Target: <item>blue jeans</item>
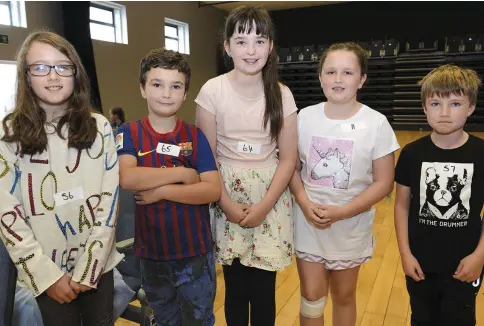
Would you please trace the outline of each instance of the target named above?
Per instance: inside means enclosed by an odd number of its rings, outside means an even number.
[[[164,261],[151,260],[142,258],[141,263],[142,286],[146,294],[149,305],[154,310],[155,318],[158,326],[212,326],[216,323],[213,311],[216,287],[215,262],[213,252],[193,257],[185,258],[180,260]]]

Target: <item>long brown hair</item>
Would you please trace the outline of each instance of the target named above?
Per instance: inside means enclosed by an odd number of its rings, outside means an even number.
[[[17,57],[17,83],[15,109],[3,119],[5,134],[2,140],[11,143],[16,143],[20,145],[20,153],[33,155],[44,152],[47,148],[47,136],[44,126],[46,122],[46,113],[38,104],[37,97],[28,82],[28,69],[26,59],[29,49],[34,42],[41,42],[52,46],[68,57],[76,68],[73,94],[71,95],[65,115],[60,118],[57,128],[57,133],[60,138],[65,139],[62,133],[62,128],[67,122],[68,126],[68,146],[80,150],[90,148],[97,137],[97,129],[96,120],[91,115],[90,90],[88,77],[79,57],[73,46],[66,40],[55,33],[44,31],[31,33],[24,41]]]
[[[264,128],[266,128],[270,120],[270,133],[272,141],[276,141],[283,126],[283,109],[281,89],[279,82],[277,67],[278,59],[274,45],[262,70],[262,75],[265,99],[266,104],[264,116]],[[237,33],[251,33],[255,22],[256,35],[262,35],[270,41],[274,42],[275,34],[275,29],[272,21],[266,9],[259,6],[254,7],[250,6],[242,6],[231,11],[226,20],[224,32],[224,41],[229,43],[230,39],[236,30],[237,27]]]

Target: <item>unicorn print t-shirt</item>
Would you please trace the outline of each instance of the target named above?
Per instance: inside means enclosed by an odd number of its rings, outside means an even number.
[[[302,164],[301,177],[306,191],[310,200],[316,203],[343,206],[361,193],[373,183],[372,161],[382,157],[399,149],[395,135],[389,123],[384,115],[364,105],[360,109],[353,117],[345,120],[334,120],[327,118],[324,112],[324,102],[316,105],[302,109],[298,116],[298,142],[299,158]],[[317,229],[307,222],[301,209],[295,203],[295,249],[304,252],[322,257],[329,260],[349,260],[371,256],[374,246],[374,240],[372,232],[374,213],[373,209],[348,219],[339,221],[326,230]]]

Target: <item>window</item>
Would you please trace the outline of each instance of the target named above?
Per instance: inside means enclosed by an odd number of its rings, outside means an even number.
[[[15,62],[7,61],[0,61],[0,89],[2,89],[2,92],[0,92],[0,120],[2,120],[7,113],[14,108],[15,102],[16,76],[16,66]]]
[[[165,49],[172,50],[180,52],[180,53],[189,54],[189,28],[187,23],[180,22],[169,18],[165,18]]]
[[[116,3],[104,1],[100,2],[91,2],[90,9],[90,26],[91,38],[103,41],[113,42],[126,44],[128,43],[127,32],[127,27],[126,10],[125,6]]]
[[[26,20],[25,5],[25,1],[0,1],[0,24],[26,28],[27,26]]]

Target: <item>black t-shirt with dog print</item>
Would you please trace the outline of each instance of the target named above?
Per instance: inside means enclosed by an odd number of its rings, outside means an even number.
[[[456,149],[441,149],[434,144],[429,135],[409,144],[402,149],[396,168],[395,181],[400,184],[411,188],[411,196],[408,223],[409,242],[412,253],[419,262],[424,272],[450,275],[454,273],[462,259],[473,252],[479,243],[482,225],[481,214],[484,202],[484,140],[469,134],[468,142]]]

